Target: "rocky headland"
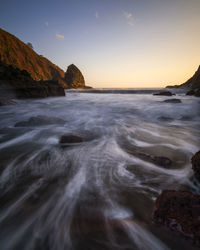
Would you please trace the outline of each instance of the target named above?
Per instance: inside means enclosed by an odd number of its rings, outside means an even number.
[[[42,55],[38,55],[31,47],[23,42],[13,35],[7,32],[0,28],[0,82],[1,94],[9,92],[9,98],[12,91],[14,98],[32,98],[52,96],[57,96],[64,95],[64,89],[75,88],[91,88],[86,86],[85,85],[85,81],[83,76],[80,70],[73,64],[69,66],[66,72],[65,72]]]
[[[189,95],[193,95],[197,97],[200,97],[200,65],[197,70],[191,78],[186,81],[186,82],[180,85],[173,85],[175,86],[171,85],[165,87],[167,88],[180,88],[187,89],[187,93],[185,94]]]

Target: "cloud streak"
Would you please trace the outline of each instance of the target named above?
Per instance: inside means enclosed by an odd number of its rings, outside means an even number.
[[[48,27],[49,24],[46,20],[45,25],[46,26]]]
[[[96,19],[100,18],[99,17],[99,14],[96,10],[95,15]]]
[[[63,35],[56,33],[56,38],[59,39],[64,39],[64,35]]]
[[[124,11],[124,15],[127,21],[127,22],[130,26],[134,26],[135,22],[134,18],[132,14],[133,13],[131,13]]]

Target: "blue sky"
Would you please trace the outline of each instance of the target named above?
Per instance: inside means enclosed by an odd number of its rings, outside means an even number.
[[[71,1],[65,0],[50,1],[42,0],[29,1],[19,0],[15,0],[1,2],[0,19],[0,26],[7,31],[15,35],[23,41],[32,43],[36,52],[46,57],[66,71],[68,64],[74,63],[80,68],[84,75],[87,83],[94,87],[159,87],[168,84],[178,84],[183,82],[194,73],[200,62],[200,0],[194,0],[75,0]]]

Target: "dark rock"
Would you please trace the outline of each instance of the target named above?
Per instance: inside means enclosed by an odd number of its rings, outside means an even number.
[[[195,93],[195,91],[194,90],[190,90],[185,94],[188,95],[194,95]]]
[[[192,158],[191,160],[192,164],[192,168],[196,177],[200,180],[200,151],[198,151]]]
[[[192,238],[194,242],[196,242],[199,246],[200,242],[200,219],[199,221],[200,215],[200,195],[196,195],[190,192],[185,191],[165,190],[158,196],[155,205],[155,210],[153,215],[153,219],[156,224],[164,225],[172,230],[176,231],[180,233],[185,236]]]
[[[170,99],[164,100],[164,102],[169,103],[181,103],[181,101],[182,100],[178,99],[173,98],[175,99]]]
[[[83,142],[83,139],[81,137],[74,135],[71,134],[67,135],[63,135],[60,139],[60,143],[62,144],[66,144],[64,143],[68,144],[69,142],[69,144],[73,143],[71,144],[75,143],[79,143]]]
[[[12,99],[4,98],[0,98],[0,106],[11,105],[17,104],[16,103],[16,101]]]
[[[158,95],[165,96],[169,96],[176,95],[174,94],[169,91],[160,91],[162,92],[155,93],[152,95]]]
[[[187,95],[193,95],[197,97],[200,97],[200,89],[191,89],[193,90],[189,90],[186,94]]]
[[[71,64],[68,68],[65,74],[65,80],[68,86],[70,86],[72,88],[84,88],[85,86],[85,81],[83,76],[80,70],[73,64]]]
[[[44,116],[38,115],[40,116],[32,117],[27,121],[24,121],[16,123],[15,126],[16,127],[23,127],[34,126],[38,126],[54,124],[64,124],[65,122],[64,120],[56,117],[52,117]]]
[[[154,156],[142,153],[139,153],[138,156],[144,160],[146,160],[155,164],[156,165],[161,166],[166,168],[172,165],[172,161],[169,158],[161,156]]]
[[[158,119],[162,121],[170,121],[168,122],[173,121],[173,118],[165,116],[160,116]]]

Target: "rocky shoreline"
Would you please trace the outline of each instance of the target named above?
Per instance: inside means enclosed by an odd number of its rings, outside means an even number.
[[[155,224],[164,226],[169,229],[178,233],[187,238],[192,239],[193,243],[200,246],[200,222],[199,217],[200,219],[200,195],[188,191],[178,190],[163,190],[161,194],[157,198],[155,204],[155,209],[153,215],[153,221]],[[196,179],[200,180],[200,151],[193,156],[191,160],[192,166]]]

